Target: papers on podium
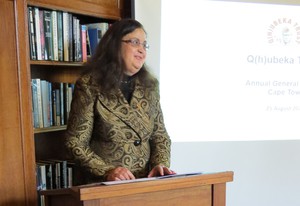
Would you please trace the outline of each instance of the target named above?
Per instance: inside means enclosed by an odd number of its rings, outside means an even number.
[[[176,174],[160,176],[155,177],[143,178],[139,178],[131,180],[125,180],[115,181],[111,181],[101,182],[101,184],[106,185],[114,185],[121,184],[132,183],[139,182],[150,181],[162,179],[173,178],[185,177],[190,176],[200,175],[203,173],[199,172],[196,172],[192,173]]]

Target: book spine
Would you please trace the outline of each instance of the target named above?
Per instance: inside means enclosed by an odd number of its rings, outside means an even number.
[[[63,83],[64,91],[64,116],[65,118],[63,119],[67,120],[68,118],[68,112],[69,102],[69,98],[68,91],[69,93],[68,88],[69,88],[68,83]]]
[[[82,45],[81,40],[82,42],[81,31],[81,27],[79,19],[76,19],[76,29],[77,33],[76,31],[77,37],[77,61],[82,62]]]
[[[28,7],[28,27],[30,50],[30,59],[33,60],[37,60],[36,47],[35,33],[34,18],[34,12],[32,7]]]
[[[55,89],[56,103],[56,125],[59,126],[61,125],[61,116],[60,101],[60,89]]]
[[[46,169],[46,188],[49,189],[54,189],[53,186],[53,165],[51,163],[47,163],[46,165],[45,163]]]
[[[37,163],[35,168],[36,174],[36,187],[39,192],[41,189],[41,175],[40,168],[38,164]]]
[[[57,17],[57,11],[53,11],[51,12],[52,18],[52,22],[51,20],[52,26],[52,35],[53,39],[52,37],[53,42],[52,40],[53,50],[53,59],[54,61],[58,61],[59,60],[58,57],[58,29],[57,20],[58,22]]]
[[[63,50],[64,61],[69,61],[69,16],[68,18],[69,14],[67,12],[63,12]]]
[[[68,86],[68,93],[67,91],[68,96],[67,99],[68,97],[67,112],[67,121],[69,118],[69,114],[71,109],[71,105],[73,96],[73,90],[70,84]]]
[[[96,51],[97,46],[101,39],[101,30],[98,28],[89,28],[88,30],[89,40],[91,52],[91,55],[94,55]]]
[[[69,30],[69,61],[73,62],[74,61],[73,46],[73,38],[74,40],[73,33],[73,15],[69,13],[68,18],[69,16],[69,28],[68,26]]]
[[[67,187],[69,187],[69,188],[73,186],[73,168],[70,166],[68,166],[67,169],[68,173],[67,174],[68,182]]]
[[[49,116],[50,126],[53,126],[54,125],[53,120],[53,108],[52,93],[52,83],[50,82],[48,82],[48,92],[49,106],[48,104],[49,112]]]
[[[52,29],[52,18],[51,11],[45,10],[44,11],[44,26],[45,44],[45,60],[53,60],[53,45],[52,40],[53,42]]]
[[[40,32],[40,36],[41,50],[42,60],[46,60],[48,59],[47,54],[47,52],[45,56],[45,40],[44,25],[44,12],[43,10],[39,10],[39,16]]]
[[[41,35],[40,28],[40,23],[39,19],[40,21],[39,14],[39,8],[35,7],[34,10],[34,14],[35,28],[36,42],[37,60],[42,60],[42,55],[41,42],[41,38],[40,33]]]
[[[77,40],[78,42],[77,35],[77,31],[78,33],[77,28],[77,19],[74,15],[73,17],[73,61],[78,61],[78,49]]]
[[[90,35],[89,34],[88,27],[86,31],[87,33],[86,37],[87,47],[87,58],[90,58],[92,54],[91,47],[90,39],[89,37]]]
[[[55,89],[52,89],[52,107],[53,121],[53,125],[56,126],[57,126],[57,113],[56,109],[57,111],[56,104],[57,106],[56,97],[56,93]]]
[[[61,82],[60,85],[60,112],[61,116],[60,117],[61,121],[61,125],[65,125],[65,120],[64,113],[65,115],[64,110],[65,112],[64,108],[65,102],[64,96],[65,98],[64,91],[64,83]]]
[[[64,160],[60,162],[61,166],[61,188],[67,188],[68,186],[68,175],[67,177],[68,172],[67,167],[67,162],[68,161]]]
[[[50,159],[46,160],[39,160],[36,164],[36,170],[37,188],[38,190],[53,189],[58,189],[72,187],[73,185],[74,163],[69,162],[66,160],[61,160]]]
[[[60,189],[61,187],[61,166],[60,162],[56,162],[55,165],[55,171],[56,171],[55,175],[56,173],[55,177],[55,181],[56,189]]]
[[[40,172],[41,176],[41,190],[45,190],[47,189],[46,184],[46,166],[44,165],[39,165]]]
[[[43,119],[43,123],[44,127],[50,127],[50,118],[49,101],[49,93],[48,82],[45,80],[41,80],[41,93],[42,101]]]
[[[57,35],[58,41],[57,39],[58,43],[58,61],[64,61],[64,53],[63,46],[64,48],[63,35],[63,18],[62,14],[63,15],[61,11],[57,11]]]
[[[87,32],[86,25],[81,25],[81,36],[82,50],[81,48],[82,54],[82,62],[86,62],[87,60]]]
[[[38,128],[40,127],[39,124],[38,102],[38,98],[37,85],[36,79],[32,79],[31,81],[32,95],[32,100],[33,112],[34,128]]]
[[[37,91],[38,106],[38,110],[39,118],[38,117],[39,123],[39,128],[43,128],[44,127],[43,120],[43,115],[42,102],[41,85],[41,81],[40,79],[36,79]]]

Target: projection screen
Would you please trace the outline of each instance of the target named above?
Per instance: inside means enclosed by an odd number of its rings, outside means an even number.
[[[166,127],[173,141],[226,141],[298,139],[300,135],[299,119],[300,113],[300,6],[294,5],[224,1],[196,0],[162,0],[161,45],[160,86],[162,105]]]

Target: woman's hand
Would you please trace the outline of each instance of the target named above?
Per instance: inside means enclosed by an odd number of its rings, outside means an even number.
[[[152,177],[161,176],[175,174],[177,173],[175,172],[167,167],[166,167],[162,165],[158,165],[156,166],[149,172],[148,177]]]
[[[126,168],[122,167],[118,167],[109,171],[108,172],[106,176],[106,181],[111,181],[126,180],[130,180],[135,179],[135,176]]]

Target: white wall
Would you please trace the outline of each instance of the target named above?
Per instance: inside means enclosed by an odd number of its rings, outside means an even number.
[[[205,172],[234,171],[234,181],[227,184],[227,206],[300,206],[300,191],[299,187],[300,181],[300,140],[286,141],[239,141],[217,142],[173,142],[172,147],[172,151],[171,168],[180,173],[201,171]],[[145,27],[148,33],[151,46],[148,56],[147,64],[153,69],[154,73],[159,75],[160,55],[160,0],[135,0],[136,12],[136,19],[140,21]],[[289,1],[291,4],[295,1]]]
[[[150,46],[147,59],[146,64],[155,76],[159,79],[160,57],[160,42],[161,12],[160,0],[136,0],[135,3],[135,18],[143,24],[148,35],[147,40]]]
[[[182,143],[174,142],[172,146],[172,160],[171,164],[173,169],[179,173],[201,171],[205,172],[234,171],[234,181],[227,184],[227,206],[300,206],[300,191],[299,187],[300,179],[300,141],[246,141],[244,142],[190,142]]]

